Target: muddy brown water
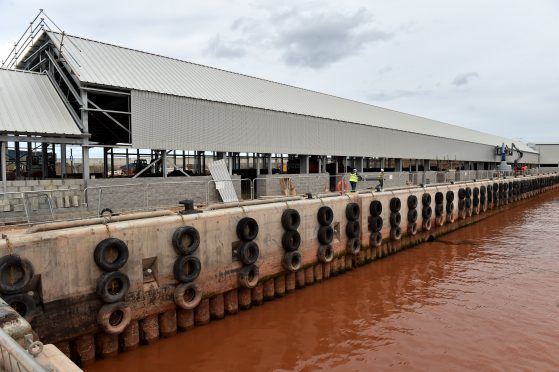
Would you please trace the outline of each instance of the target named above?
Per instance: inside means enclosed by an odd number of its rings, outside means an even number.
[[[301,371],[322,370],[349,371],[372,370],[527,370],[536,371],[559,370],[559,191],[554,191],[476,224],[407,250],[252,309],[157,342],[90,365],[86,371],[245,371],[292,370]]]

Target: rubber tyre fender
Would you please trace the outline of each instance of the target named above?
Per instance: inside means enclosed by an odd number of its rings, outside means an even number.
[[[383,224],[383,220],[381,216],[372,216],[369,223],[370,230],[373,232],[378,232],[382,230]]]
[[[130,287],[130,282],[128,277],[126,274],[119,271],[113,271],[104,273],[100,276],[97,282],[96,288],[96,292],[103,301],[107,303],[114,303],[123,300],[128,291]],[[118,291],[115,293],[111,293],[111,288],[116,280],[117,284]]]
[[[292,272],[294,272],[300,269],[302,262],[302,260],[300,252],[296,251],[291,251],[285,253],[282,260],[282,264],[285,270]]]
[[[407,203],[408,209],[413,209],[417,208],[418,202],[418,200],[416,196],[414,195],[410,195],[409,197],[408,195]]]
[[[470,209],[472,205],[472,199],[469,197],[468,196],[465,200],[465,205],[466,209]]]
[[[414,223],[417,221],[418,213],[416,209],[409,209],[407,215],[407,219],[409,223]]]
[[[282,246],[286,252],[295,251],[298,249],[301,243],[301,237],[299,232],[295,230],[291,230],[289,231],[285,231],[282,237]]]
[[[175,304],[180,308],[186,310],[191,310],[197,307],[203,296],[201,288],[198,284],[192,282],[190,283],[182,283],[176,286],[175,290],[173,295]]]
[[[346,218],[350,221],[354,221],[358,219],[360,214],[360,208],[358,204],[356,203],[348,203],[345,210]]]
[[[349,221],[346,226],[346,233],[347,237],[352,238],[357,238],[360,234],[360,225],[359,221]]]
[[[370,214],[373,216],[380,216],[382,212],[383,209],[382,204],[379,200],[372,200],[370,204]]]
[[[114,271],[118,270],[124,266],[128,260],[129,255],[129,251],[127,246],[125,242],[119,239],[115,238],[108,238],[101,241],[96,247],[94,253],[94,260],[98,267],[105,271]],[[110,262],[105,258],[105,254],[107,250],[112,247],[117,250],[117,257],[114,261]]]
[[[437,192],[435,195],[435,203],[438,204],[443,204],[444,200],[444,194],[441,192]]]
[[[201,271],[201,264],[200,260],[196,257],[192,256],[178,256],[174,264],[173,268],[173,272],[176,280],[183,283],[188,283],[194,281],[199,275]],[[187,266],[190,270],[188,272],[184,271]]]
[[[356,255],[359,254],[360,250],[360,242],[358,238],[350,238],[352,239],[348,239],[347,243],[346,250],[348,254]]]
[[[465,198],[466,196],[466,190],[464,188],[460,188],[458,191],[458,199],[460,200]]]
[[[329,225],[327,226],[320,226],[318,230],[317,238],[321,244],[330,244],[332,241],[334,237],[334,232],[333,228]]]
[[[301,218],[299,212],[295,209],[285,209],[282,214],[281,221],[283,228],[288,231],[292,231],[297,230],[300,225],[301,222]]]
[[[369,246],[372,247],[380,247],[382,243],[382,234],[379,232],[375,232],[371,234],[369,241]]]
[[[401,228],[398,226],[391,228],[390,233],[390,238],[393,240],[400,240],[402,235]]]
[[[200,244],[200,235],[197,229],[191,226],[184,226],[176,229],[172,237],[172,244],[178,254],[184,255],[188,255],[194,253],[198,248]],[[188,238],[190,242],[187,245],[184,238]]]
[[[432,198],[431,200],[431,195],[428,193],[424,193],[422,196],[422,205],[424,206],[428,206],[431,204]]]
[[[97,323],[102,328],[105,333],[113,335],[122,333],[129,324],[132,317],[131,307],[123,302],[116,302],[118,303],[106,304],[102,306],[97,315]]]
[[[36,314],[36,306],[35,301],[33,297],[27,293],[21,293],[5,296],[3,296],[3,300],[12,308],[17,311],[17,313],[28,321],[32,320]]]
[[[334,217],[334,215],[332,209],[328,206],[324,206],[320,207],[317,213],[317,219],[320,225],[323,226],[328,226],[332,224]]]
[[[477,207],[479,205],[480,201],[478,197],[476,196],[475,195],[472,201],[472,203],[473,207]]]
[[[252,241],[257,237],[259,230],[258,224],[256,220],[250,217],[243,217],[237,224],[236,231],[238,238],[242,241]]]
[[[452,203],[454,200],[454,192],[449,190],[448,192],[447,190],[446,197],[447,203]]]
[[[422,218],[425,220],[430,219],[432,215],[432,208],[429,206],[424,206],[422,209]]]
[[[441,216],[436,216],[435,220],[435,224],[440,227],[444,225],[445,219],[443,215],[439,215]]]
[[[478,196],[479,196],[480,191],[478,187],[474,187],[473,190],[472,195],[474,198]]]
[[[401,214],[398,212],[392,212],[390,216],[390,223],[391,227],[397,227],[400,225],[401,221]]]
[[[454,214],[450,213],[448,214],[447,215],[447,222],[452,223],[455,221],[455,217]]]
[[[239,248],[238,252],[238,256],[241,262],[245,265],[252,265],[258,260],[259,256],[259,247],[257,243],[253,241],[249,241],[247,242],[243,242]]]
[[[487,189],[485,185],[481,185],[479,189],[480,195],[486,195],[487,191]]]
[[[435,207],[435,215],[436,217],[441,216],[444,214],[444,206],[441,202],[441,204],[436,204]]]
[[[465,199],[459,199],[458,202],[458,210],[461,211],[465,209],[465,205],[466,205]]]
[[[417,225],[414,221],[414,223],[409,223],[407,227],[408,236],[409,235],[416,235],[417,231]]]
[[[258,284],[259,278],[259,268],[255,265],[248,265],[241,268],[239,272],[239,282],[242,287],[249,288],[254,288]]]
[[[432,227],[432,223],[431,219],[424,219],[422,223],[422,230],[426,231],[430,231]]]
[[[454,209],[454,203],[452,202],[448,203],[447,202],[446,208],[446,212],[448,213],[452,213]]]
[[[25,291],[30,283],[34,275],[34,270],[30,261],[26,258],[22,258],[18,255],[13,254],[11,255],[7,255],[0,258],[0,292],[4,294],[14,294],[20,292]],[[9,282],[10,273],[15,266],[22,274],[21,277],[16,281],[12,283]]]
[[[399,212],[401,208],[401,202],[399,198],[398,198],[395,197],[390,200],[390,208],[391,212]]]
[[[331,262],[332,261],[334,257],[334,253],[333,248],[330,244],[323,244],[325,245],[320,245],[317,251],[317,258],[320,262],[325,263]]]

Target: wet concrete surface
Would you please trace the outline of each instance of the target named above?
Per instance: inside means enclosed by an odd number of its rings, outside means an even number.
[[[437,371],[460,370],[559,370],[559,191],[554,191],[455,232],[314,285],[249,310],[179,334],[90,365],[86,371],[142,371],[165,370],[244,371],[293,370],[300,371],[329,370],[340,371],[375,370]]]

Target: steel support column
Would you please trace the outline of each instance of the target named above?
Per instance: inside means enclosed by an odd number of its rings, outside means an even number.
[[[1,156],[0,163],[0,174],[2,178],[3,190],[4,193],[8,192],[7,191],[7,167],[6,163],[7,151],[7,143],[5,142],[1,142],[0,151],[1,151],[0,158]]]

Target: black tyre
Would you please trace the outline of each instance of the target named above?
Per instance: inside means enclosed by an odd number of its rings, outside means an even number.
[[[392,198],[390,201],[390,208],[391,212],[399,212],[401,208],[401,202],[399,198]]]
[[[466,187],[466,195],[467,197],[471,197],[472,195],[472,189],[470,187]]]
[[[356,255],[359,254],[360,250],[360,242],[358,238],[352,238],[347,241],[347,245],[346,250],[348,254]]]
[[[450,203],[454,201],[454,192],[449,190],[450,191],[447,191],[446,195],[446,199],[447,203]]]
[[[452,213],[454,209],[454,204],[452,201],[451,203],[447,203],[446,208],[446,212],[448,213]]]
[[[390,224],[392,227],[396,227],[400,225],[401,221],[401,214],[398,212],[392,212],[390,216]]]
[[[390,232],[390,236],[392,240],[400,240],[402,233],[401,228],[398,226],[394,227],[393,227]]]
[[[325,263],[331,262],[334,256],[334,253],[333,248],[330,244],[326,244],[324,245],[320,245],[317,252],[317,257],[320,262]]]
[[[461,211],[465,209],[465,204],[466,206],[465,199],[459,199],[458,203],[458,207],[459,211]]]
[[[96,292],[103,301],[107,303],[114,303],[122,300],[128,291],[130,286],[130,282],[128,276],[124,273],[118,271],[114,271],[105,273],[99,277],[96,287]]]
[[[472,199],[469,197],[468,196],[465,200],[465,205],[466,209],[467,209],[471,208],[472,204]]]
[[[288,231],[292,231],[297,230],[301,222],[301,218],[299,213],[297,210],[293,209],[286,209],[282,214],[281,221],[283,228]]]
[[[127,262],[129,255],[129,251],[127,245],[122,240],[114,238],[108,238],[101,241],[96,247],[94,253],[94,260],[98,267],[105,271],[116,271],[123,267]]]
[[[370,214],[373,216],[380,216],[382,212],[382,203],[378,200],[373,200],[370,204]]]
[[[199,275],[201,271],[201,263],[199,259],[193,256],[179,256],[176,260],[173,268],[173,272],[176,280],[183,283],[188,283],[194,281]]]
[[[379,232],[375,232],[371,234],[369,241],[369,246],[372,247],[379,247],[382,243],[382,234]]]
[[[438,217],[442,216],[444,212],[444,208],[443,204],[436,204],[435,207],[435,216]]]
[[[383,220],[381,216],[372,216],[369,223],[370,230],[373,232],[380,232],[383,226]]]
[[[323,206],[318,210],[317,214],[317,218],[320,225],[324,226],[328,226],[332,224],[334,217],[334,216],[333,212],[331,208],[327,206]]]
[[[472,192],[473,197],[475,197],[479,196],[480,191],[479,188],[475,187],[473,190],[473,194]]]
[[[482,187],[481,185],[479,189],[480,191],[480,195],[486,195],[487,191],[487,190],[486,186],[482,185]]]
[[[474,197],[472,200],[472,203],[473,207],[477,207],[479,205],[479,201],[480,201],[478,197]]]
[[[284,250],[288,252],[297,250],[299,247],[301,243],[301,237],[299,232],[295,230],[296,231],[290,230],[292,231],[285,231],[282,237],[282,246]]]
[[[429,219],[431,218],[432,214],[432,208],[429,206],[424,206],[422,210],[422,217],[424,220]]]
[[[259,248],[257,244],[253,241],[249,241],[247,242],[243,242],[238,251],[238,256],[241,262],[245,265],[250,265],[254,264],[257,260],[259,256]]]
[[[4,301],[11,307],[21,316],[27,320],[30,321],[35,314],[36,306],[34,298],[30,295],[26,293],[19,294],[15,294],[7,296],[3,296]]]
[[[460,188],[458,191],[458,196],[459,200],[464,199],[466,196],[466,190],[464,188]]]
[[[184,255],[188,255],[194,253],[198,248],[200,244],[200,237],[199,233],[197,229],[191,226],[177,228],[173,234],[172,239],[172,244],[178,254]]]
[[[239,272],[239,282],[242,287],[249,288],[254,288],[258,284],[259,278],[259,268],[255,265],[248,265],[241,268]]]
[[[346,235],[350,238],[357,238],[360,234],[360,225],[359,221],[349,221],[346,226]]]
[[[294,272],[300,269],[302,262],[301,254],[297,251],[291,251],[285,253],[282,260],[282,264],[285,270],[289,271]]]
[[[253,218],[249,217],[244,217],[237,223],[236,232],[239,239],[243,241],[252,241],[257,237],[259,229],[258,224]]]
[[[417,221],[418,213],[416,209],[409,209],[407,215],[407,219],[409,223],[414,223]]]
[[[437,192],[435,195],[435,203],[438,204],[443,204],[444,200],[444,196],[442,192]]]
[[[0,292],[4,294],[13,294],[24,291],[26,290],[34,275],[34,270],[30,261],[17,255],[7,255],[0,258]]]
[[[422,205],[424,206],[428,206],[431,204],[432,198],[431,200],[431,195],[428,193],[424,193],[422,196]]]
[[[354,221],[358,219],[360,214],[360,208],[358,204],[356,203],[349,203],[346,207],[345,214],[346,212],[346,218],[350,221]]]
[[[334,232],[333,228],[329,225],[327,226],[320,226],[318,232],[317,237],[320,243],[323,244],[330,244],[332,241],[334,237]]]
[[[407,203],[408,209],[413,209],[417,208],[418,202],[418,200],[416,196],[414,195],[410,195],[407,200]]]
[[[416,235],[417,231],[417,225],[415,222],[413,223],[408,224],[407,229],[408,234],[411,235]]]

